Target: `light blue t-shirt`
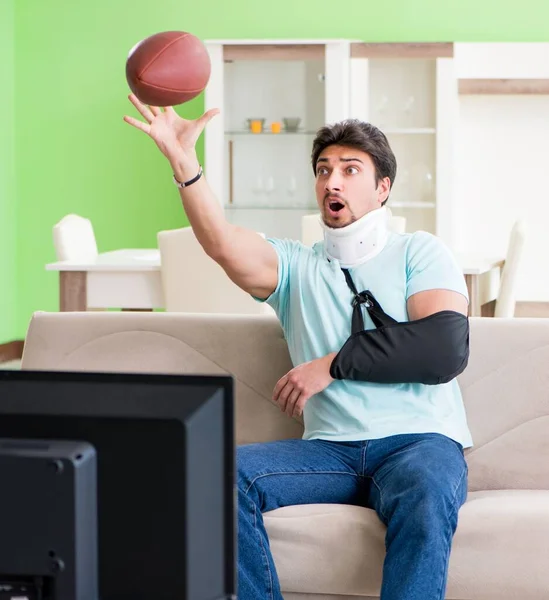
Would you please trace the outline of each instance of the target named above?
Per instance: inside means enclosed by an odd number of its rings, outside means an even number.
[[[340,441],[377,439],[398,434],[435,432],[448,436],[466,447],[472,446],[461,394],[456,378],[449,383],[437,385],[411,384],[385,384],[336,379],[323,391],[310,398],[304,408],[304,439],[322,439]],[[327,258],[322,241],[310,248],[295,240],[269,239],[278,254],[278,285],[266,302],[273,307],[282,325],[292,361],[295,366],[340,350],[351,333],[352,295],[338,261]],[[467,290],[463,274],[454,257],[440,239],[421,230],[412,234],[391,234],[383,251],[363,264],[349,269],[358,291],[370,290],[385,312],[400,322],[408,321],[406,302],[414,293],[435,289],[453,290],[467,296]],[[376,327],[364,309],[365,329]]]

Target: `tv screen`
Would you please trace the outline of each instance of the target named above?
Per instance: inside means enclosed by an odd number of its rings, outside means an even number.
[[[0,438],[24,440],[63,440],[88,443],[95,449],[97,465],[97,522],[99,599],[104,600],[209,600],[234,597],[236,593],[235,556],[235,457],[232,377],[226,376],[0,371]],[[14,516],[0,511],[0,531],[2,521]],[[0,560],[0,576],[8,576],[3,571]]]

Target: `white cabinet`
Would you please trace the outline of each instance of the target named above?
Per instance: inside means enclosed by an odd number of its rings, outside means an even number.
[[[215,40],[206,42],[212,61],[212,74],[206,92],[206,108],[219,107],[222,112],[206,128],[205,170],[210,182],[230,221],[275,236],[299,238],[301,216],[316,211],[313,171],[310,162],[312,142],[319,127],[353,116],[377,125],[386,133],[397,158],[397,177],[388,205],[395,214],[407,217],[407,231],[422,229],[438,234],[448,243],[452,243],[453,139],[457,108],[457,82],[453,67],[453,44],[371,44],[346,41],[290,40],[286,41]],[[270,129],[285,118],[299,118],[298,131]],[[251,120],[261,121],[263,128],[259,133],[250,131]]]
[[[452,231],[454,135],[457,112],[457,82],[454,71],[452,44],[368,44],[354,43],[351,49],[351,116],[375,124],[386,134],[397,159],[397,173],[388,204],[394,214],[406,217],[406,231],[425,230],[436,234],[452,245]]]
[[[219,107],[222,113],[205,128],[205,169],[208,180],[231,222],[260,231],[269,236],[300,238],[301,216],[317,210],[314,192],[314,179],[310,159],[312,143],[317,130],[326,123],[338,121],[349,116],[349,93],[350,41],[284,40],[214,40],[206,42],[212,62],[212,72],[205,96],[206,108]]]

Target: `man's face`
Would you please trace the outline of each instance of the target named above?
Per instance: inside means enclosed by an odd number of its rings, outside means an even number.
[[[332,145],[323,150],[319,156],[316,166],[316,183],[315,188],[317,200],[324,223],[330,228],[339,228],[344,227],[359,219],[367,213],[380,207],[389,194],[390,188],[390,181],[388,177],[380,180],[376,185],[375,168],[371,157],[365,152],[344,146]]]

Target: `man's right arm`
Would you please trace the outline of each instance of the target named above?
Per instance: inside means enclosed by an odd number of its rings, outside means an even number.
[[[180,194],[187,217],[199,242],[207,254],[221,266],[233,282],[245,291],[258,298],[265,299],[271,295],[276,288],[278,279],[278,258],[274,247],[255,231],[233,225],[226,220],[222,209],[206,179],[203,175],[196,183],[184,188],[180,188]],[[172,162],[172,167],[178,181],[187,181],[196,176],[200,167],[197,158],[185,159]]]
[[[207,254],[221,266],[233,282],[245,291],[258,298],[265,299],[273,293],[276,288],[278,280],[278,256],[273,246],[257,233],[231,224],[225,218],[223,211],[205,178],[201,178],[188,187],[180,188],[180,195],[188,218],[195,235]],[[176,179],[181,182],[189,181],[196,176],[199,170],[199,163],[196,155],[195,144],[209,120],[218,113],[216,109],[209,111],[197,120],[183,120],[170,106],[162,110],[158,107],[144,105],[131,93],[130,100],[144,118],[144,122],[129,116],[123,117],[126,122],[145,133],[152,138],[169,161]]]

